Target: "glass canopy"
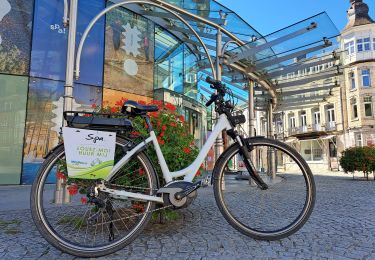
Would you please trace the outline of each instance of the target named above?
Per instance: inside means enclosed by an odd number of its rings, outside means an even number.
[[[263,107],[270,102],[271,97],[276,98],[278,103],[302,94],[294,89],[302,84],[304,93],[315,92],[314,87],[305,87],[307,83],[326,79],[335,82],[340,74],[339,53],[335,52],[337,45],[336,38],[340,33],[327,14],[323,12],[270,34],[263,36],[234,12],[216,1],[210,0],[166,0],[166,2],[184,10],[178,14],[197,32],[198,37],[181,21],[172,14],[155,6],[140,4],[133,4],[125,6],[132,11],[146,17],[168,31],[184,43],[197,58],[198,78],[204,79],[204,75],[213,75],[210,68],[209,57],[215,64],[217,55],[221,57],[222,53],[217,54],[217,28],[202,21],[196,20],[193,16],[195,15],[214,23],[224,29],[220,46],[226,45],[222,65],[222,79],[234,93],[240,105],[248,101],[248,86],[249,80],[255,78],[259,81],[265,82],[270,86],[267,90],[256,91],[255,96],[257,103],[257,107]],[[207,97],[211,94],[209,86],[199,79],[197,83],[201,95]],[[199,41],[202,40],[207,49],[207,54]],[[326,87],[328,94],[331,87]],[[120,0],[113,0],[111,2],[116,3]],[[241,46],[237,46],[239,42],[243,42]],[[157,3],[161,1],[152,1]],[[326,93],[321,91],[322,95]]]

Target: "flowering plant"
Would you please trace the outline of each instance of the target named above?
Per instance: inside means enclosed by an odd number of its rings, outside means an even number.
[[[188,126],[185,121],[184,117],[176,112],[176,107],[172,104],[155,100],[148,104],[158,106],[159,110],[160,111],[148,113],[150,117],[152,126],[170,171],[176,171],[184,168],[190,165],[198,155],[199,151],[198,147],[194,143],[194,137],[189,132]],[[136,141],[140,141],[149,135],[146,123],[142,117],[135,117],[132,121],[134,129],[128,136]],[[123,98],[116,102],[114,106],[105,105],[100,108],[96,107],[96,111],[103,113],[107,113],[118,114],[118,116],[124,116],[120,113],[122,105],[127,101]],[[156,169],[161,180],[163,180],[156,154],[151,148],[148,153]],[[197,177],[202,173],[200,169],[196,174]],[[146,105],[146,102],[138,101],[138,103]]]

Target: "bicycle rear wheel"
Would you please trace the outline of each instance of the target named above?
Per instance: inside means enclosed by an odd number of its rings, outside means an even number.
[[[253,183],[249,183],[247,170],[242,164],[242,158],[239,152],[239,147],[237,143],[228,148],[222,155],[215,166],[213,174],[215,199],[220,211],[229,223],[239,231],[255,239],[268,240],[277,240],[288,236],[299,230],[311,215],[315,201],[315,186],[313,177],[310,169],[299,153],[287,145],[278,141],[264,138],[257,137],[245,140],[250,145],[252,160],[260,176],[270,187],[266,190],[262,190]],[[241,174],[235,175],[238,171]]]
[[[37,176],[33,184],[31,194],[31,206],[32,216],[39,231],[47,241],[57,248],[72,255],[83,257],[97,257],[112,253],[124,247],[135,239],[149,221],[151,216],[151,211],[155,209],[155,204],[151,202],[132,200],[116,198],[100,191],[96,202],[91,200],[89,194],[96,185],[97,180],[73,179],[69,178],[64,168],[65,160],[64,146],[60,145],[49,155],[41,166]],[[158,185],[156,174],[147,156],[143,152],[133,156],[129,161],[109,182],[105,183],[108,188],[118,189],[150,195],[155,195]],[[115,163],[124,156],[125,152],[124,146],[128,145],[129,141],[117,137]]]

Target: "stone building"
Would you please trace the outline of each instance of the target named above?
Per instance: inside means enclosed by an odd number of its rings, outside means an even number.
[[[374,127],[375,121],[373,105],[375,100],[375,24],[368,14],[369,10],[367,4],[360,0],[351,0],[348,12],[348,23],[337,39],[337,44],[330,54],[324,53],[308,58],[300,57],[305,63],[304,68],[295,72],[280,76],[278,85],[286,87],[279,88],[279,92],[287,91],[291,95],[283,96],[282,100],[274,113],[274,134],[278,139],[283,140],[296,148],[308,162],[313,171],[326,170],[339,170],[338,159],[344,149],[354,146],[375,145],[375,131]]]

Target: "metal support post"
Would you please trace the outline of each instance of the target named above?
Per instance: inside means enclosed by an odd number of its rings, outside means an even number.
[[[217,30],[216,41],[216,80],[217,80],[221,81],[222,77],[221,59],[222,47],[222,33],[220,29]],[[217,161],[217,160],[222,152],[223,152],[223,140],[221,135],[220,134],[216,140],[215,147],[215,161]],[[219,115],[217,113],[217,119]]]
[[[251,79],[248,84],[248,122],[249,132],[248,130],[249,137],[251,137],[255,136],[255,130],[254,132],[255,124],[255,117],[254,110],[255,106],[254,99],[254,92],[255,82]],[[256,164],[256,150],[254,150],[250,152],[251,159],[255,166],[257,170],[258,168]],[[256,185],[255,183],[249,175],[249,185],[253,186]]]
[[[248,95],[248,108],[249,116],[248,114],[249,119],[249,123],[248,121],[249,127],[249,136],[252,137],[255,135],[255,130],[254,132],[255,126],[255,115],[254,110],[255,106],[254,99],[254,92],[255,82],[251,80],[250,80],[249,84]]]
[[[64,111],[69,111],[73,110],[73,85],[75,54],[76,36],[77,20],[77,16],[78,0],[70,0],[69,21],[69,28],[68,41],[67,54],[66,73],[64,93]],[[65,181],[59,180],[56,182],[54,203],[59,204],[65,204],[70,203],[70,195],[67,189],[67,185]],[[64,24],[66,21],[66,17],[64,14]],[[66,124],[63,119],[62,125]],[[63,25],[68,25],[67,23]],[[67,8],[65,4],[65,8]]]
[[[276,178],[275,155],[276,157],[275,152],[272,148],[268,148],[268,173],[271,178],[274,179]],[[272,101],[270,101],[268,108],[268,132],[268,138],[274,139],[273,132],[273,112]]]
[[[66,76],[65,84],[64,99],[64,111],[69,111],[73,110],[73,88],[74,70],[75,54],[76,40],[77,18],[78,0],[70,0],[69,29],[68,40],[67,53]]]

